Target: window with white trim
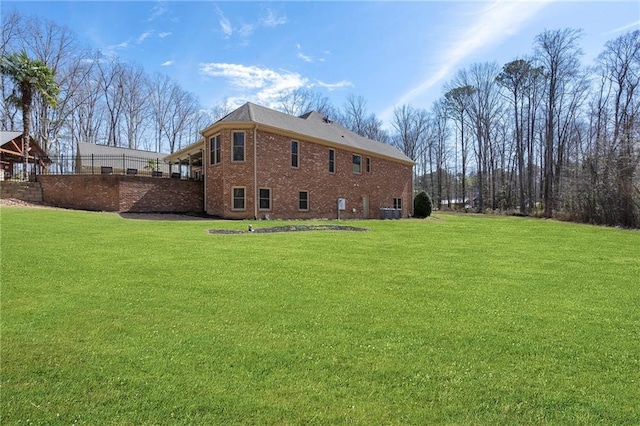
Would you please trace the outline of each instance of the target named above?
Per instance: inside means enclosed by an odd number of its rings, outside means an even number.
[[[361,173],[362,171],[362,157],[359,155],[353,154],[352,157],[352,169],[353,173]]]
[[[270,189],[266,188],[260,188],[259,191],[259,210],[271,210],[271,193]]]
[[[246,192],[245,187],[232,187],[232,210],[246,210],[245,193]]]
[[[333,149],[329,149],[328,156],[328,169],[329,173],[335,173],[335,150]]]
[[[396,209],[402,209],[402,198],[394,198],[393,201],[393,208]]]
[[[309,196],[308,191],[299,191],[299,210],[304,211],[308,211],[309,209]]]
[[[242,131],[232,132],[232,161],[237,162],[241,162],[245,161],[245,132]]]
[[[299,142],[295,141],[291,141],[291,167],[296,168],[300,167],[299,166]]]
[[[218,135],[214,136],[210,139],[210,165],[221,163],[221,141],[219,133]]]
[[[371,159],[370,157],[366,157],[365,164],[365,169],[367,173],[371,172]]]

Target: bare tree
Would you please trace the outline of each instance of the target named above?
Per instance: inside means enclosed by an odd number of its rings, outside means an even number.
[[[557,137],[558,111],[561,107],[561,99],[565,85],[576,76],[579,70],[579,59],[582,53],[578,45],[582,34],[580,30],[570,29],[547,30],[537,36],[535,40],[535,56],[543,70],[543,74],[545,82],[545,123],[544,144],[543,191],[544,213],[545,217],[551,217],[555,206],[554,181],[558,142]]]
[[[467,191],[466,186],[467,164],[468,151],[467,136],[465,133],[465,124],[467,123],[471,99],[471,97],[475,89],[469,85],[450,88],[445,94],[446,106],[452,119],[454,120],[460,132],[460,148],[461,170],[461,183],[462,205],[466,205],[466,201]]]
[[[425,147],[425,139],[427,134],[428,114],[425,110],[413,108],[411,105],[406,104],[394,109],[392,121],[392,125],[396,133],[394,139],[394,145],[414,161],[418,159]]]
[[[147,78],[143,68],[137,65],[124,64],[121,81],[122,87],[122,99],[123,103],[122,110],[126,131],[127,147],[133,149],[138,149],[139,144],[151,114],[148,100],[149,96],[148,89]]]
[[[335,111],[329,99],[310,89],[305,87],[301,87],[287,93],[282,97],[280,109],[284,112],[291,115],[299,116],[312,111],[318,112],[330,118],[335,117]]]

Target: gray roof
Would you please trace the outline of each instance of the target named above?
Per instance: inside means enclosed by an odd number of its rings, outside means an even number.
[[[83,156],[89,156],[93,155],[104,156],[120,156],[124,155],[128,157],[132,157],[144,159],[162,159],[168,154],[150,151],[136,150],[132,149],[115,147],[90,143],[78,142],[78,155]]]
[[[220,123],[230,122],[252,122],[296,133],[302,136],[308,136],[343,146],[350,149],[379,155],[404,162],[413,163],[413,160],[391,145],[365,138],[334,122],[327,119],[323,114],[313,111],[298,117],[251,103],[247,103],[213,124],[214,126]]]
[[[0,145],[3,145],[8,142],[22,135],[22,132],[7,132],[4,131],[0,132]]]

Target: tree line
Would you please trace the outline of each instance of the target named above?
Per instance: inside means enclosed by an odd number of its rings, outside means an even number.
[[[328,98],[306,87],[283,93],[278,106],[281,111],[298,116],[314,109],[362,136],[394,145],[415,161],[415,190],[428,192],[434,200],[434,208],[459,208],[482,212],[492,210],[561,217],[592,223],[640,227],[640,98],[637,91],[640,80],[640,31],[630,31],[607,42],[594,64],[582,64],[581,29],[546,30],[534,38],[531,52],[502,65],[492,62],[476,63],[458,71],[443,87],[442,96],[426,109],[407,104],[396,107],[388,126],[367,109],[366,98],[350,94],[338,108]],[[29,116],[33,135],[50,155],[72,152],[78,141],[171,153],[199,139],[199,131],[231,111],[231,105],[223,100],[210,109],[203,108],[198,98],[167,76],[159,73],[149,74],[139,65],[81,46],[69,28],[35,17],[26,17],[14,11],[2,16],[1,55],[21,52],[47,65],[54,73],[59,90],[56,106],[35,92]],[[0,121],[3,129],[12,130],[23,125],[18,106],[9,101],[16,88],[4,74],[0,83],[3,105]]]

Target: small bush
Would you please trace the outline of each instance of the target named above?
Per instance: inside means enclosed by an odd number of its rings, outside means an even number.
[[[422,191],[415,197],[414,202],[414,217],[423,218],[429,217],[432,212],[432,202],[430,198],[426,192]]]

